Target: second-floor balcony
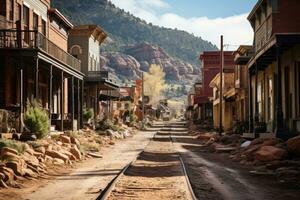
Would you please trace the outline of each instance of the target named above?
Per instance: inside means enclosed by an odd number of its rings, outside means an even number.
[[[81,71],[81,62],[70,54],[59,47],[42,34],[37,31],[33,30],[24,30],[20,31],[16,30],[8,30],[0,30],[0,48],[11,49],[28,49],[37,50],[47,54],[62,63],[78,71]]]
[[[268,42],[272,35],[272,15],[269,15],[260,25],[256,30],[255,33],[255,52],[257,52]]]

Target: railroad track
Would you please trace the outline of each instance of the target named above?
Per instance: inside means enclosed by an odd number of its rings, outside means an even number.
[[[178,200],[178,196],[182,195],[182,199],[191,199],[195,200],[197,199],[193,191],[186,168],[184,162],[179,153],[174,150],[172,134],[173,128],[182,128],[182,124],[177,124],[173,125],[168,123],[157,132],[155,134],[143,151],[131,162],[122,169],[119,173],[107,186],[101,193],[97,200],[120,199],[148,199],[149,197],[143,196],[146,194],[156,194],[162,192],[162,199],[168,199],[163,196],[174,195],[177,191],[172,188],[165,183],[162,183],[158,186],[154,186],[146,181],[141,181],[142,177],[152,178],[155,177],[165,176],[171,179],[179,175],[185,177],[180,181],[186,183],[186,188],[184,193],[176,194]],[[163,145],[162,149],[162,153],[156,150],[155,142],[162,143]],[[173,194],[165,194],[161,191],[168,191]],[[153,163],[157,163],[160,165],[153,167]],[[131,181],[128,175],[135,178]],[[154,150],[149,153],[148,148]],[[171,171],[171,173],[166,171],[166,170]],[[168,167],[171,169],[164,169]],[[162,180],[158,178],[159,181]]]

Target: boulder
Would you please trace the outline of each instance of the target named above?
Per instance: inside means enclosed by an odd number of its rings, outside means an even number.
[[[12,154],[18,155],[18,151],[14,149],[7,147],[3,147],[1,150],[1,156],[8,152]]]
[[[296,136],[298,137],[294,137],[290,139],[285,143],[287,143],[287,147],[288,151],[289,152],[298,156],[300,156],[300,136]]]
[[[212,137],[213,136],[209,133],[205,133],[203,134],[199,134],[197,137],[198,140],[209,141]]]
[[[276,138],[272,138],[270,139],[266,139],[262,144],[262,146],[274,146],[278,144],[284,142],[280,139]]]
[[[26,166],[21,164],[23,163],[21,161],[17,162],[19,161],[9,161],[6,163],[6,167],[12,169],[17,176],[23,176],[24,174],[24,172],[23,167],[24,167]]]
[[[69,138],[71,139],[71,143],[76,145],[78,148],[80,145],[80,143],[78,139],[74,137]]]
[[[29,177],[33,178],[37,177],[37,174],[32,170],[28,168],[24,169],[24,174],[25,172],[24,177]]]
[[[63,160],[65,162],[67,162],[69,160],[68,156],[61,153],[57,151],[51,150],[52,151],[48,150],[45,152],[45,155],[49,156],[53,158],[57,158]]]
[[[11,160],[19,160],[19,156],[13,153],[9,152],[4,152],[1,156],[2,159]]]
[[[225,135],[220,138],[220,141],[224,144],[230,144],[239,143],[242,139],[240,135],[238,134],[233,134],[229,135]]]
[[[8,188],[8,187],[4,181],[0,179],[0,187],[4,188]]]
[[[52,163],[53,162],[53,158],[49,156],[46,155],[44,160],[45,160],[46,163]]]
[[[287,154],[287,152],[286,150],[271,146],[263,146],[257,151],[256,151],[255,155],[255,159],[259,161],[267,162],[269,161],[280,160],[284,158]]]
[[[2,173],[0,173],[0,180],[4,180],[5,179],[5,175]]]
[[[86,154],[94,158],[103,158],[103,156],[99,154],[91,152],[89,152]]]
[[[14,177],[15,175],[13,170],[9,168],[5,167],[1,167],[0,169],[0,173],[4,174],[5,176],[4,181],[6,182],[10,182],[14,180]]]
[[[81,160],[81,153],[77,147],[72,147],[70,150],[70,152],[74,155],[76,159]]]
[[[35,151],[40,153],[45,154],[46,150],[45,147],[41,146],[37,148],[36,147]]]
[[[60,135],[60,138],[61,142],[66,143],[71,143],[71,141],[70,137],[69,137],[65,135]]]
[[[58,158],[54,158],[53,160],[53,164],[56,165],[64,165],[65,164],[64,160]]]

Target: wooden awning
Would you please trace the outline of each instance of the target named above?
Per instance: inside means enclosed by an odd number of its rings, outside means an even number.
[[[300,34],[276,34],[271,37],[271,39],[254,55],[256,56],[252,57],[248,64],[248,68],[251,69],[254,65],[256,63],[261,67],[265,67],[272,63],[272,62],[276,61],[276,47],[277,45],[281,47],[283,51],[295,45],[300,44]]]

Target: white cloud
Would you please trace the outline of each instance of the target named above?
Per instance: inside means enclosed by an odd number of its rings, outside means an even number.
[[[171,7],[162,0],[111,0],[115,5],[128,11],[136,16],[141,18],[148,22],[161,26],[169,28],[176,28],[182,30],[184,30],[197,36],[199,36],[206,40],[210,41],[218,46],[220,42],[220,35],[224,35],[224,43],[230,45],[227,50],[233,50],[237,49],[238,45],[243,44],[251,44],[253,39],[253,32],[251,27],[247,19],[248,13],[233,16],[224,18],[210,19],[206,17],[202,17],[186,18],[178,15],[174,13],[167,13],[160,15],[158,14],[157,9],[163,9]]]

